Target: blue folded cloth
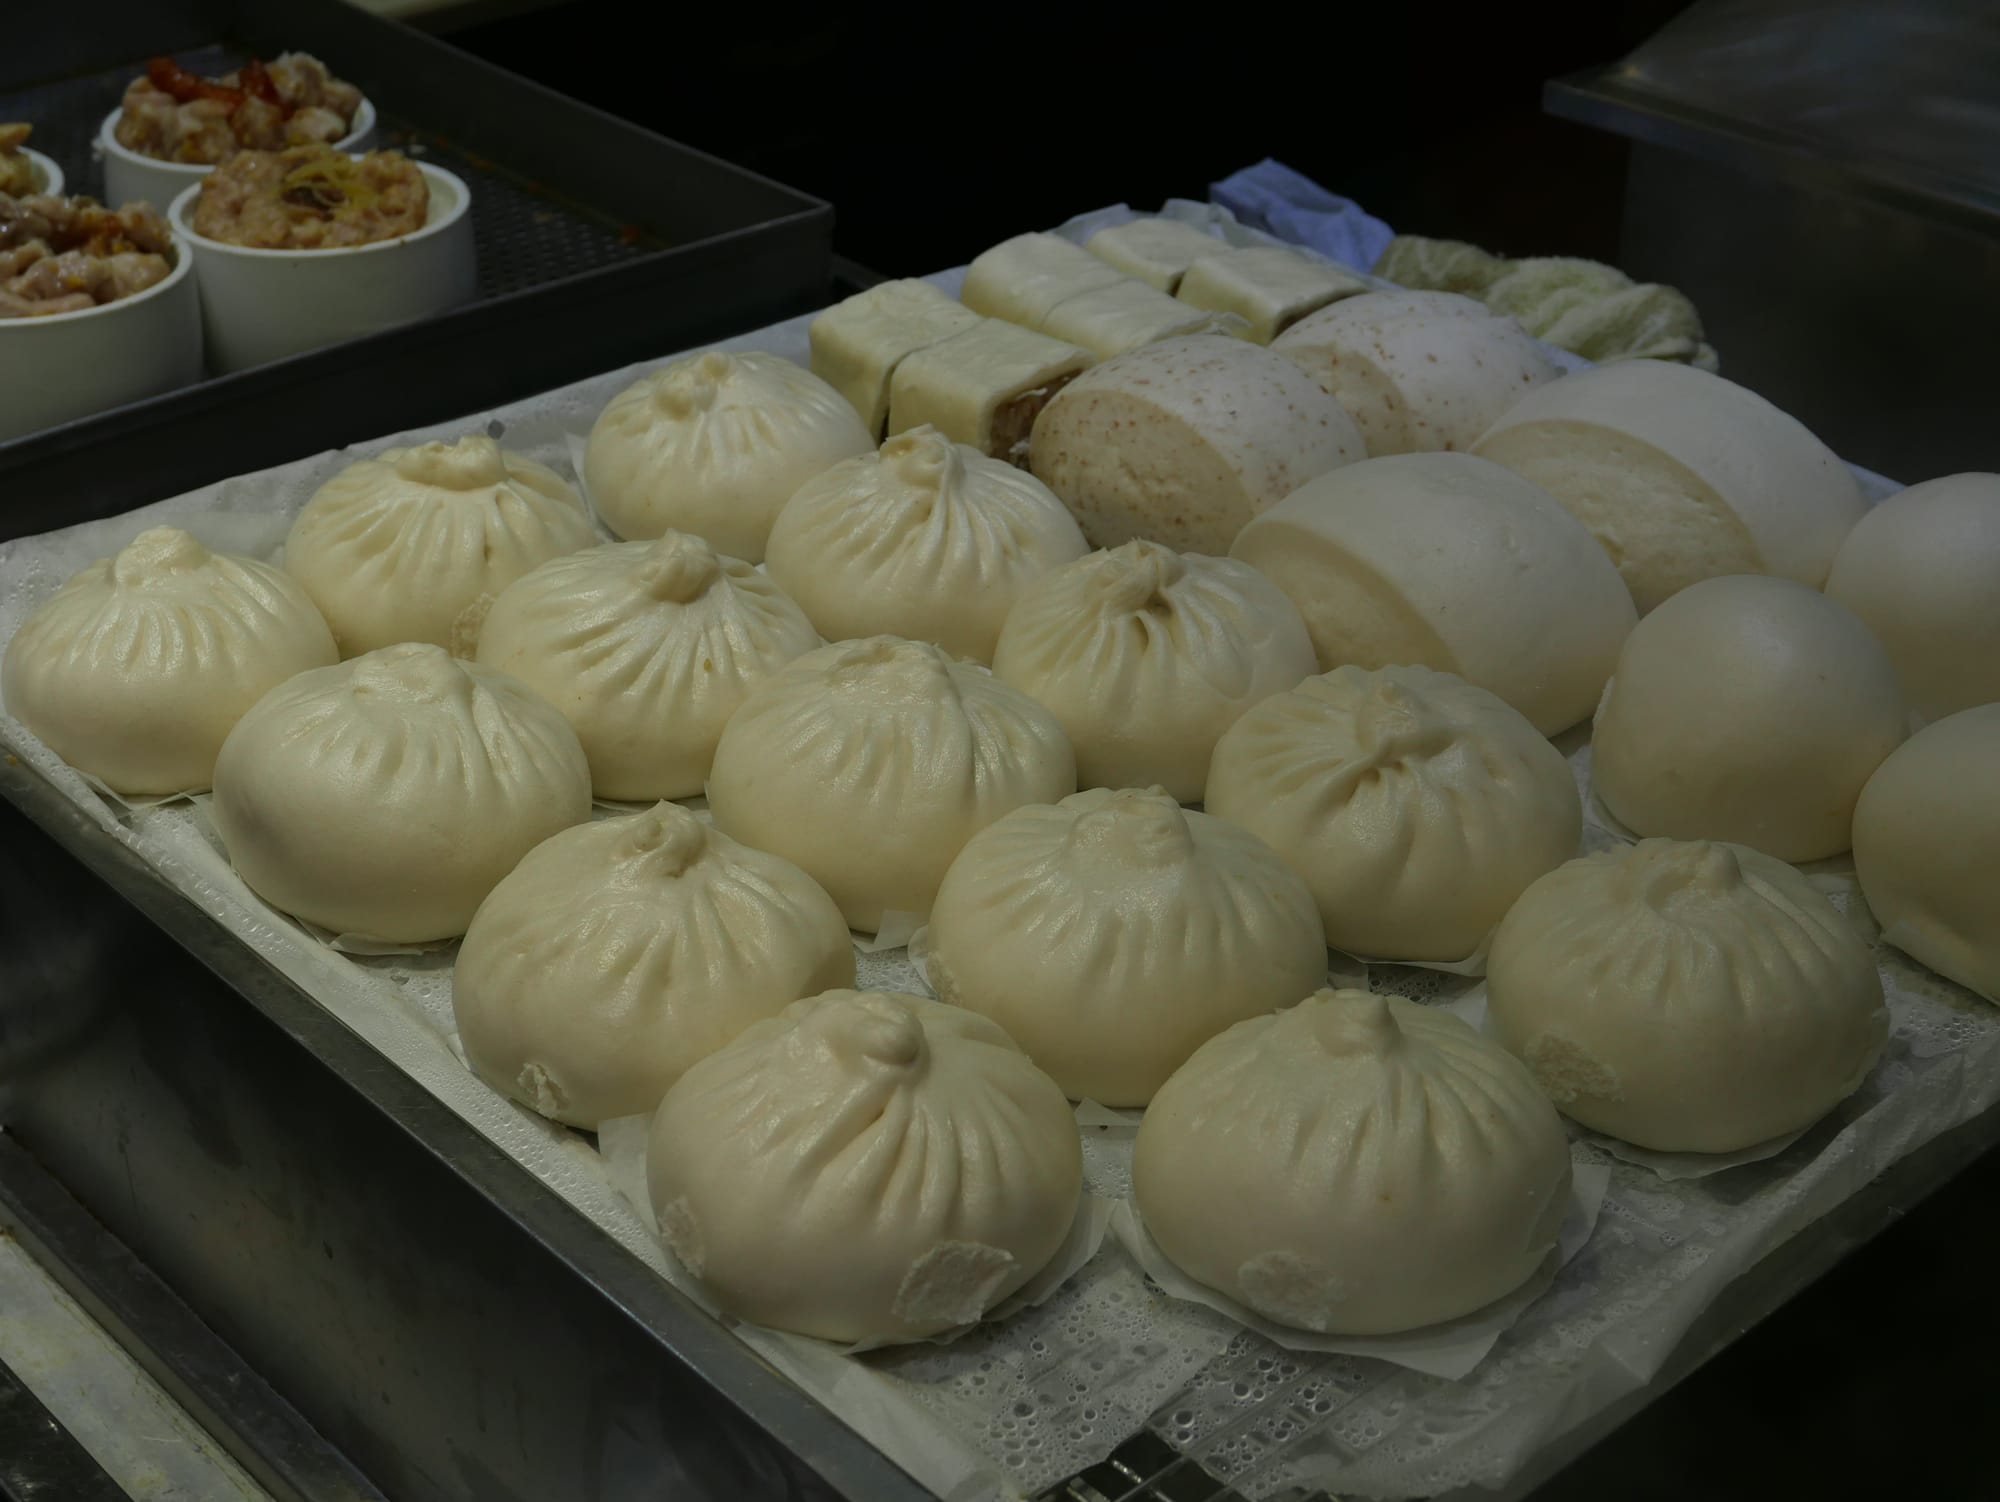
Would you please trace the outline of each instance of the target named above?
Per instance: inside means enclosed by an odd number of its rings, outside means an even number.
[[[1268,158],[1210,186],[1211,200],[1230,210],[1239,221],[1287,240],[1309,246],[1336,261],[1363,271],[1370,270],[1395,233],[1352,201],[1339,196],[1272,158]]]

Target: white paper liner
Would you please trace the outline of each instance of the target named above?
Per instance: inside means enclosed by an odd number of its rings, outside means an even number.
[[[1016,1291],[995,1305],[982,1320],[927,1336],[923,1343],[948,1344],[982,1326],[1005,1320],[1022,1311],[1043,1304],[1096,1256],[1104,1241],[1113,1211],[1113,1202],[1083,1190],[1067,1235],[1048,1263]],[[646,1152],[652,1116],[644,1114],[612,1119],[598,1125],[598,1149],[613,1185],[630,1201],[642,1221],[657,1235],[657,1222],[646,1184]],[[749,1325],[723,1313],[710,1294],[663,1243],[671,1281],[712,1314],[738,1327]],[[779,1331],[768,1331],[850,1356],[910,1342],[878,1337],[845,1345]]]
[[[1500,1486],[1554,1437],[1644,1385],[1723,1286],[1922,1144],[2000,1101],[2000,1011],[1888,947],[1859,899],[1842,908],[1876,948],[1894,1024],[1890,1047],[1856,1095],[1837,1109],[1810,1157],[1744,1165],[1723,1194],[1617,1162],[1600,1231],[1471,1375],[1454,1383],[1360,1358],[1280,1350],[1209,1309],[1162,1296],[1123,1252],[1108,1248],[1045,1303],[944,1346],[903,1346],[852,1359],[810,1340],[738,1326],[741,1339],[939,1496],[961,1501],[1032,1493],[1100,1459],[1137,1429],[1148,1428],[1253,1499],[1320,1489],[1388,1498],[1424,1497],[1462,1485]],[[109,803],[2,712],[0,745],[32,765],[100,827],[659,1275],[670,1272],[660,1244],[588,1139],[517,1106],[474,1078],[457,1055],[445,957],[345,957],[312,940],[250,895],[181,804],[125,811]],[[0,651],[24,618],[76,570],[157,524],[183,525],[213,548],[271,558],[304,499],[356,456],[481,429],[559,470],[570,455],[565,435],[587,430],[604,403],[665,356],[467,418],[339,449],[53,534],[0,542]],[[1123,1196],[1129,1186],[1130,1132],[1084,1129],[1087,1180],[1098,1195]],[[913,991],[923,984],[903,950],[859,954],[860,986]],[[806,362],[806,316],[711,347],[764,350]],[[1586,726],[1556,739],[1584,786],[1589,763]],[[1393,971],[1373,977],[1375,987],[1443,994]],[[1871,501],[1895,492],[1895,483],[1855,470]],[[960,267],[927,279],[954,295],[964,276]],[[1586,850],[1612,838],[1586,820]],[[1277,1423],[1292,1408],[1310,1421]]]
[[[1087,1098],[1076,1103],[1074,1113],[1080,1128],[1104,1128],[1119,1131],[1136,1132],[1143,1118],[1143,1110],[1134,1108],[1111,1108]]]
[[[1274,1323],[1181,1272],[1158,1247],[1146,1229],[1135,1202],[1121,1200],[1112,1218],[1112,1235],[1168,1295],[1213,1309],[1284,1349],[1372,1358],[1453,1381],[1467,1376],[1489,1355],[1499,1338],[1553,1282],[1562,1268],[1584,1248],[1595,1226],[1612,1172],[1600,1162],[1574,1162],[1570,1202],[1560,1229],[1558,1243],[1533,1276],[1519,1288],[1479,1310],[1455,1320],[1396,1334],[1369,1336],[1323,1334]]]
[[[1471,955],[1459,960],[1447,961],[1411,959],[1368,958],[1337,950],[1330,952],[1337,961],[1344,961],[1364,972],[1375,967],[1398,966],[1436,971],[1441,973],[1469,977],[1483,977],[1493,936],[1490,930]]]
[[[878,930],[871,935],[854,930],[853,936],[857,947],[863,954],[908,948],[914,936],[924,929],[928,915],[897,910],[885,910]]]

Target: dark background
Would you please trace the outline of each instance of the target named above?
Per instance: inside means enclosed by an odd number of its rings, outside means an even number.
[[[1615,257],[1625,152],[1622,141],[1541,113],[1543,79],[1622,56],[1684,7],[1683,0],[1607,0],[1603,3],[1241,6],[1234,36],[1227,7],[946,4],[924,9],[737,7],[741,18],[602,0],[573,0],[481,22],[474,11],[450,20],[453,42],[572,95],[834,202],[841,253],[893,276],[947,267],[1026,227],[1051,225],[1118,195],[1147,208],[1171,196],[1205,197],[1208,183],[1272,155],[1410,232],[1472,240],[1504,253]]]

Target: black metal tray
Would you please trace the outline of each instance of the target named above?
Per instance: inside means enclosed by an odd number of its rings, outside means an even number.
[[[0,504],[7,533],[19,535],[106,514],[320,449],[500,403],[731,331],[776,321],[826,301],[833,214],[829,205],[602,113],[339,0],[100,0],[85,25],[16,27],[0,51],[0,117],[35,124],[34,146],[61,164],[72,192],[100,193],[103,174],[90,149],[100,122],[150,56],[167,51],[200,68],[292,49],[314,52],[376,103],[382,139],[454,170],[471,184],[480,276],[475,302],[438,317],[191,386],[0,444]]]

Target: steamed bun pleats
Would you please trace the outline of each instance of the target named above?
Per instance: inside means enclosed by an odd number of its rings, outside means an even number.
[[[593,424],[585,452],[584,475],[592,503],[607,525],[622,538],[639,541],[673,529],[704,537],[719,553],[755,564],[762,561],[769,529],[782,506],[804,482],[843,459],[871,451],[875,443],[851,404],[825,381],[778,355],[711,351],[673,361],[615,396]]]
[[[1158,788],[1082,791],[1057,804],[1022,807],[973,836],[947,873],[930,916],[925,972],[940,998],[991,1017],[1072,1097],[1115,1107],[1142,1106],[1200,1044],[1235,1022],[1291,1005],[1324,983],[1328,961],[1318,911],[1304,883],[1255,835],[1217,818],[1184,809]]]
[[[395,943],[423,942],[462,935],[480,904],[531,848],[590,815],[590,773],[583,749],[561,713],[517,681],[428,644],[410,642],[292,677],[260,699],[224,741],[216,766],[210,817],[235,870],[253,891],[280,910],[339,934]]]
[[[295,519],[285,545],[285,568],[305,587],[328,621],[344,657],[404,642],[427,642],[471,657],[486,610],[504,589],[543,562],[594,545],[597,536],[575,490],[554,471],[479,434],[451,442],[390,449],[347,466],[318,489]]]
[[[1065,1242],[1080,1201],[1081,1151],[1074,1117],[1062,1093],[995,1024],[972,1012],[913,995],[834,990],[757,1023],[682,1075],[666,1095],[652,1125],[648,1157],[649,1193],[666,1243],[730,1315],[760,1324],[839,1342],[916,1340],[976,1322],[1047,1266]]]
[[[1523,1285],[1554,1251],[1569,1198],[1572,1164],[1561,1122],[1527,1071],[1501,1048],[1455,1017],[1397,996],[1324,989],[1287,1010],[1239,1023],[1204,1046],[1158,1091],[1137,1133],[1133,1162],[1134,1200],[1159,1250],[1186,1275],[1275,1323],[1326,1334],[1375,1335],[1409,1330],[1468,1315]]]
[[[306,591],[283,571],[252,559],[215,553],[180,528],[147,529],[115,555],[83,568],[25,621],[8,644],[0,675],[5,711],[20,721],[64,761],[122,794],[141,796],[195,791],[209,787],[224,739],[264,694],[297,674],[337,661],[334,639]]]
[[[1882,988],[1868,946],[1811,882],[1789,865],[1744,846],[1650,838],[1571,861],[1534,883],[1508,914],[1493,942],[1487,973],[1489,1014],[1497,1038],[1522,1059],[1561,1111],[1586,1126],[1654,1150],[1722,1153],[1746,1149],[1808,1126],[1854,1090],[1880,1053],[1889,1028]]]
[[[688,534],[671,531],[652,541],[604,545],[550,561],[509,587],[492,606],[480,638],[478,661],[519,678],[561,710],[577,733],[590,761],[594,793],[601,799],[630,801],[697,796],[703,791],[723,727],[756,683],[821,643],[812,623],[770,576]]]
[[[1318,902],[1331,945],[1369,959],[1450,963],[1472,960],[1524,888],[1576,853],[1583,823],[1580,796],[1564,756],[1502,700],[1451,675],[1418,667],[1343,668],[1267,700],[1238,721],[1216,748],[1206,791],[1206,810],[1257,833],[1300,875]]]
[[[1023,804],[1056,802],[1076,789],[1076,761],[1056,717],[1002,680],[929,644],[882,636],[828,645],[799,658],[755,686],[721,735],[708,788],[716,826],[734,838],[797,863],[832,895],[852,928],[875,934],[889,914],[921,915],[928,911],[946,870],[972,835]]]
[[[676,804],[662,803],[646,812],[565,829],[532,850],[482,903],[461,947],[454,974],[453,1005],[467,1059],[495,1087],[546,1116],[589,1129],[606,1119],[650,1111],[687,1068],[793,1001],[854,982],[854,952],[847,926],[830,898],[805,873],[780,858],[740,845]]]
[[[1089,548],[1065,506],[1034,477],[924,426],[897,434],[875,452],[841,462],[802,486],[780,512],[768,542],[766,567],[829,641],[890,634],[935,644],[954,655],[988,663],[1007,614],[1020,595],[1052,569],[1082,556]]]
[[[1084,787],[1145,787],[1157,784],[1182,802],[1199,799],[1216,740],[1252,706],[1297,684],[1316,668],[1312,645],[1293,604],[1255,569],[1229,559],[1179,554],[1158,544],[1136,541],[1062,565],[1023,592],[1001,632],[993,657],[994,674],[1040,703],[1060,722],[1076,752],[1079,781]]]

